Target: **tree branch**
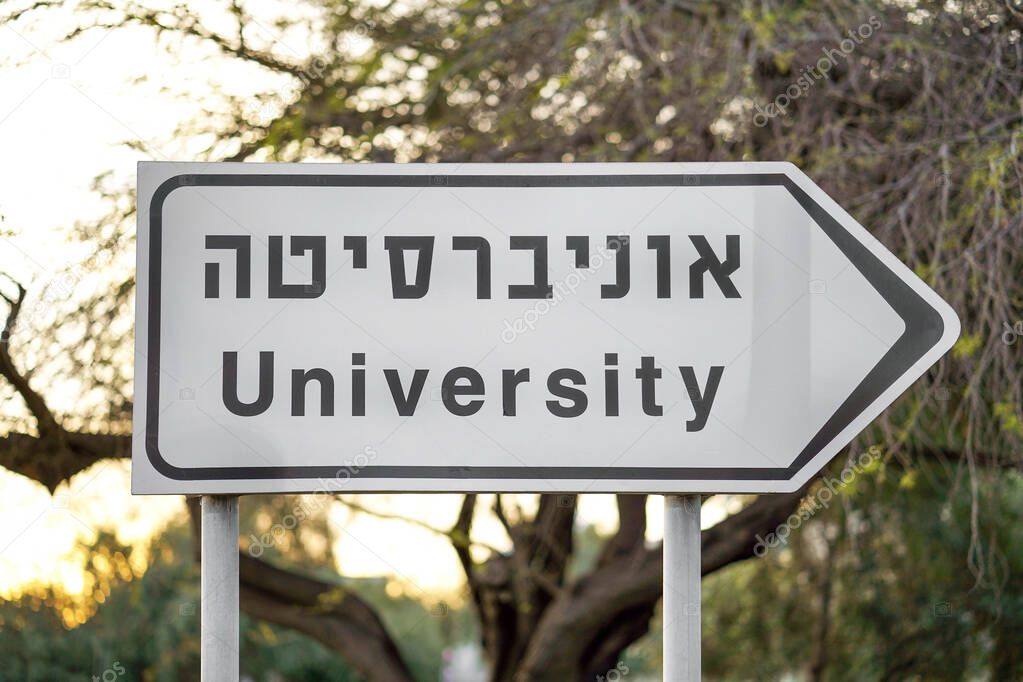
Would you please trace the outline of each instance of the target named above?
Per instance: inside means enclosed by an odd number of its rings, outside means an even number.
[[[662,595],[662,548],[658,547],[600,566],[568,587],[563,595],[551,604],[538,624],[520,668],[522,680],[545,679],[573,679],[580,667],[587,667],[586,656],[597,654],[605,663],[607,654],[598,644],[616,637],[624,642],[626,631],[636,632],[636,619],[646,617]],[[771,532],[797,508],[809,486],[794,493],[761,495],[742,510],[702,534],[702,571],[704,575],[753,556],[757,536]]]
[[[414,678],[389,634],[373,608],[345,586],[307,577],[242,553],[240,560],[241,603],[246,612],[255,617],[303,632],[336,651],[369,682],[413,682]]]
[[[643,546],[647,526],[646,507],[648,496],[644,495],[636,495],[620,494],[615,497],[618,510],[619,524],[617,532],[603,547],[596,564],[598,568],[630,554]]]
[[[15,285],[18,293],[13,298],[1,293],[0,297],[8,304],[9,310],[3,329],[0,333],[0,373],[14,388],[21,397],[37,423],[38,432],[43,439],[59,439],[62,434],[62,430],[40,394],[33,389],[25,375],[18,371],[10,353],[10,342],[17,324],[28,291],[18,282],[8,277]]]
[[[404,662],[394,642],[373,608],[344,585],[305,576],[295,571],[279,567],[240,551],[239,575],[241,608],[253,617],[293,629],[314,638],[338,653],[368,682],[414,682],[414,678]],[[190,497],[187,501],[194,541],[195,559],[201,561],[201,506],[199,497]]]
[[[472,540],[467,532],[462,536],[456,537],[455,533],[458,529],[458,525],[462,520],[460,515],[455,527],[450,530],[439,528],[419,519],[398,514],[374,510],[358,503],[338,496],[334,499],[355,512],[363,513],[384,520],[393,520],[407,523],[441,536],[449,538],[454,545],[465,541],[467,547],[475,546],[482,547],[494,553],[501,553],[500,549],[491,544]]]

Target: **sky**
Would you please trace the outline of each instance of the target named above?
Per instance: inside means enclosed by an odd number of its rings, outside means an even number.
[[[201,142],[172,134],[178,124],[196,118],[218,92],[252,93],[275,85],[267,76],[240,70],[207,46],[189,45],[182,55],[172,57],[147,29],[94,30],[65,45],[57,38],[76,21],[71,9],[50,9],[44,21],[29,18],[0,26],[0,134],[5,150],[0,169],[0,214],[4,219],[0,239],[0,270],[38,291],[87,254],[68,237],[71,226],[100,214],[103,205],[91,188],[94,178],[109,171],[112,182],[132,185],[138,160],[193,160]],[[40,484],[0,469],[0,510],[6,522],[0,526],[0,597],[10,597],[32,582],[61,585],[73,595],[86,587],[75,543],[92,541],[99,529],[114,529],[122,543],[144,543],[169,520],[184,513],[182,497],[130,495],[130,463],[108,461],[81,473],[51,496]],[[463,578],[448,541],[414,525],[378,519],[335,504],[330,513],[340,571],[349,576],[387,575],[398,579],[414,595],[426,596],[457,589]],[[455,495],[362,495],[357,502],[365,507],[411,517],[440,528],[451,527],[461,499]],[[578,519],[609,533],[615,525],[613,497],[595,494],[581,499]],[[480,518],[477,528],[480,540],[502,548],[508,543],[495,518]],[[661,497],[649,499],[650,541],[661,535]],[[295,52],[295,38],[274,37],[271,28],[258,28],[284,52]],[[705,506],[705,528],[724,516],[724,504]],[[144,152],[125,143],[141,141]]]
[[[158,83],[130,85],[140,74],[173,71],[172,62],[143,31],[94,32],[66,45],[55,43],[61,29],[72,24],[71,12],[55,9],[45,23],[24,20],[0,27],[0,137],[4,142],[4,163],[0,164],[0,208],[4,230],[15,235],[0,239],[0,269],[36,292],[54,281],[83,254],[67,237],[70,227],[99,213],[103,205],[90,189],[95,176],[111,170],[122,182],[131,182],[136,162],[148,157],[124,145],[128,140],[165,138],[180,117],[188,115],[188,104],[171,97],[158,97]],[[129,492],[129,468],[126,462],[105,462],[80,475],[51,496],[40,484],[0,470],[0,508],[7,522],[0,527],[0,595],[10,595],[30,581],[63,584],[72,594],[84,586],[74,552],[76,542],[92,540],[98,529],[115,525],[123,542],[141,542],[184,507],[180,498],[132,498]]]

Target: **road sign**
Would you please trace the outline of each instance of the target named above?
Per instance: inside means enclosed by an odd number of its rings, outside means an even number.
[[[142,163],[139,168],[137,312],[133,487],[135,493],[216,493],[326,491],[765,492],[797,489],[951,347],[960,332],[958,318],[946,304],[798,169],[786,163],[687,164],[401,165]]]

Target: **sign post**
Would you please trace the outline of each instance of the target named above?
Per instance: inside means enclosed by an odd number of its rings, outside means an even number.
[[[699,495],[665,495],[663,558],[663,678],[665,682],[698,682],[701,678],[701,534],[700,523],[701,499]]]
[[[959,334],[959,319],[944,301],[794,165],[783,163],[634,164],[218,164],[156,162],[139,164],[136,341],[132,487],[134,494],[236,495],[249,493],[466,491],[488,492],[665,494],[665,664],[672,682],[699,675],[699,494],[796,492],[951,347]],[[212,672],[237,645],[237,500],[203,498],[203,670]]]
[[[216,496],[204,495],[201,499],[201,678],[202,682],[238,682],[239,678],[239,498],[235,496]]]

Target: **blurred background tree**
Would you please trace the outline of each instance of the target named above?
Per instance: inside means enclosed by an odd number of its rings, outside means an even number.
[[[180,53],[211,46],[271,87],[235,95],[217,87],[203,100],[204,113],[172,133],[206,142],[202,158],[214,160],[448,161],[675,161],[790,160],[801,167],[947,300],[963,317],[963,336],[956,348],[837,460],[828,476],[876,444],[884,454],[781,544],[753,562],[758,540],[781,527],[816,485],[797,494],[725,499],[732,515],[704,533],[706,677],[717,679],[1013,679],[1022,677],[1020,558],[1021,362],[1010,331],[1021,316],[1021,110],[1023,9],[1016,0],[911,1],[632,1],[516,2],[453,0],[406,3],[312,0],[282,9],[238,1],[208,6],[86,0],[77,6],[81,22],[65,39],[100,30],[149,29],[165,49]],[[487,510],[470,494],[446,534],[466,573],[467,602],[494,681],[592,680],[626,658],[655,670],[661,549],[645,540],[645,498],[619,497],[619,529],[598,543],[576,524],[574,496],[540,497],[534,513],[519,513],[500,496]],[[50,326],[22,314],[35,300],[14,281],[3,288],[10,312],[0,351],[0,392],[24,410],[6,417],[0,464],[51,489],[105,458],[129,456],[134,214],[133,191],[100,177],[95,190],[108,198],[109,215],[79,231],[92,256],[74,272],[85,293]],[[246,643],[268,667],[251,673],[259,679],[361,676],[365,680],[434,679],[438,644],[400,641],[392,614],[399,606],[368,585],[347,585],[333,568],[328,529],[313,522],[261,558],[242,553]],[[104,658],[103,629],[160,627],[135,670],[194,669],[194,623],[123,611],[117,619],[104,615],[136,590],[152,589],[171,611],[195,586],[194,571],[173,531],[156,542],[144,575],[111,588],[111,597],[69,635],[45,640],[68,657],[8,643],[13,659],[72,663],[86,650]],[[41,641],[61,628],[60,595],[44,595],[3,606],[3,628]],[[494,551],[473,540],[473,522],[484,514],[497,514],[511,541],[511,551]],[[294,501],[248,500],[247,521],[259,533]],[[54,413],[47,394],[71,382],[81,394],[73,413]],[[10,22],[46,21],[46,0],[7,10]],[[294,668],[267,652],[296,651]],[[89,550],[101,557],[114,549],[102,543]]]

